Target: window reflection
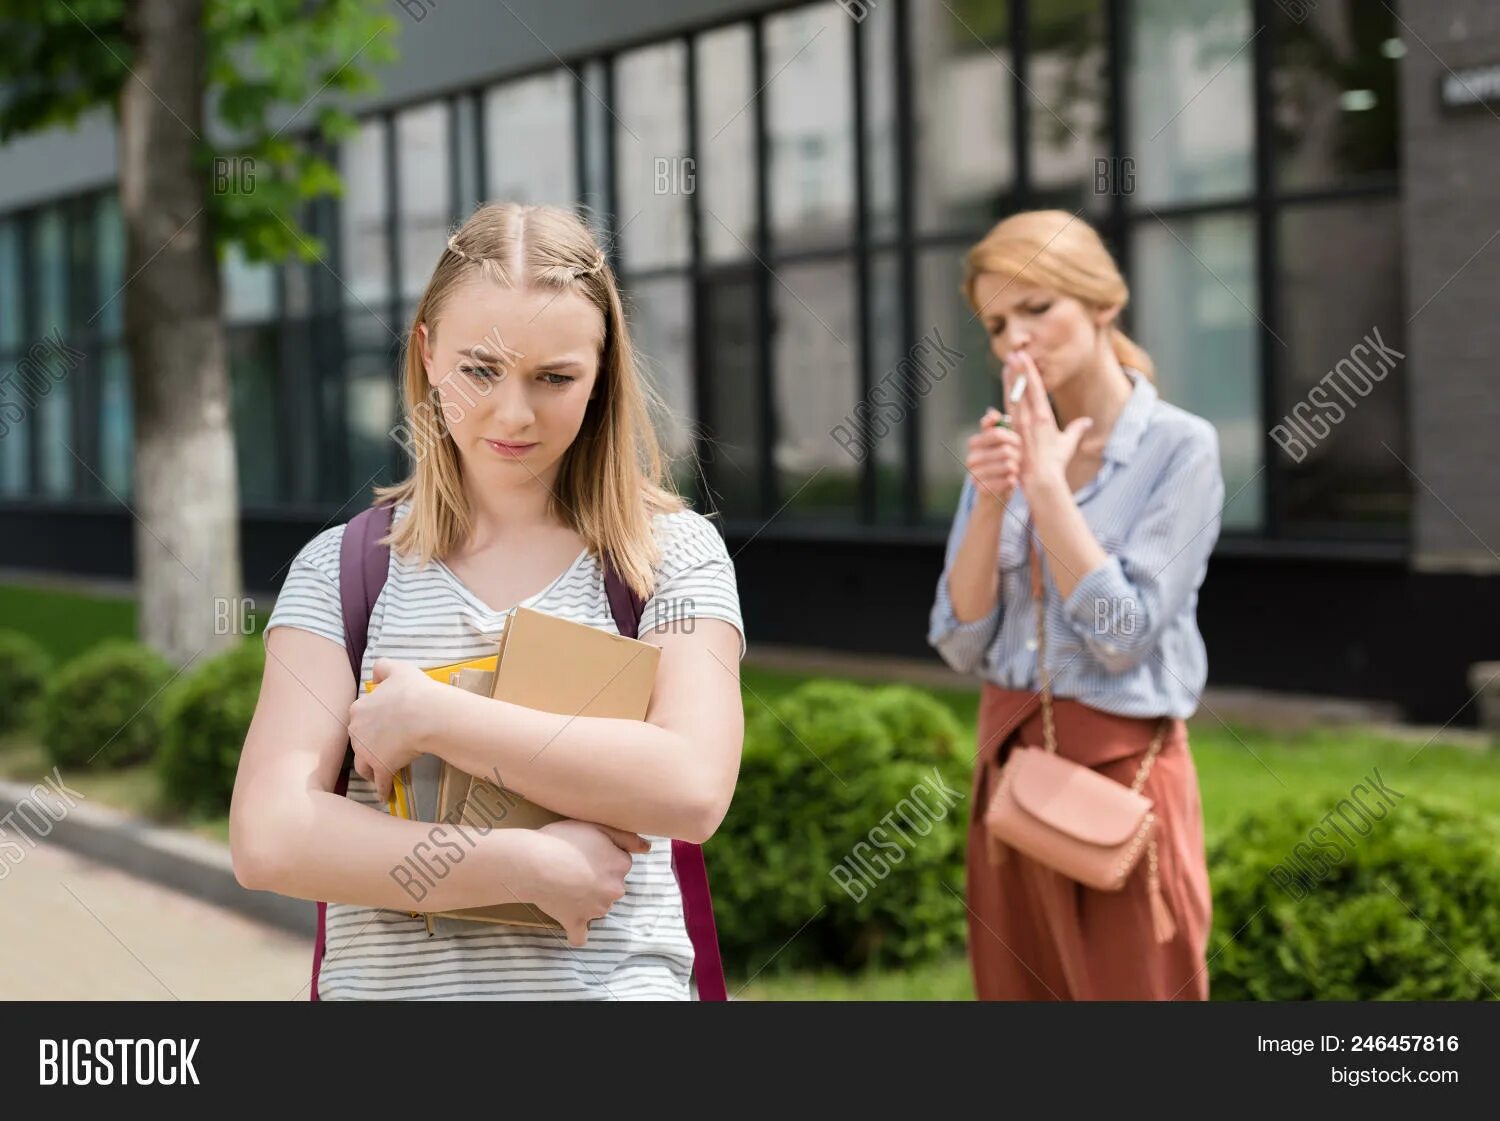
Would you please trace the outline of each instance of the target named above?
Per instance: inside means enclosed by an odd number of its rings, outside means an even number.
[[[760,513],[761,473],[759,447],[761,438],[760,357],[763,341],[755,319],[755,286],[748,275],[705,282],[707,369],[711,380],[712,406],[706,411],[713,438],[703,444],[702,460],[716,496],[714,506],[730,516],[754,516]]]
[[[344,193],[339,206],[342,261],[338,269],[345,303],[355,305],[362,303],[376,308],[390,297],[389,260],[386,218],[387,199],[384,152],[384,130],[381,120],[364,122],[342,146],[340,152],[340,170],[344,185]]]
[[[685,262],[688,254],[688,194],[691,166],[683,162],[687,155],[685,51],[681,43],[675,42],[624,54],[616,64],[615,153],[619,196],[618,229],[625,267],[637,270]]]
[[[847,519],[855,517],[860,469],[855,456],[831,434],[836,425],[846,425],[858,398],[852,269],[844,262],[825,262],[780,270],[779,281],[772,287],[776,436],[774,458],[780,495],[789,513],[814,512],[824,518]]]
[[[1130,165],[1111,163],[1106,98],[1107,65],[1104,0],[1084,0],[1063,5],[1035,4],[1028,7],[1030,48],[1027,109],[1031,138],[1034,205],[1039,208],[1057,207],[1094,216],[1108,209],[1111,193],[1133,190]]]
[[[401,295],[406,298],[419,298],[445,247],[449,231],[450,178],[447,110],[442,102],[402,112],[396,119],[398,155],[400,212],[398,222],[402,278]]]
[[[1134,0],[1130,33],[1130,57],[1127,69],[1129,153],[1135,162],[1139,186],[1133,197],[1138,202],[1155,205],[1246,194],[1252,187],[1253,102],[1252,93],[1253,29],[1247,0]]]
[[[939,522],[951,520],[965,476],[966,441],[976,429],[985,409],[997,399],[998,367],[990,357],[985,334],[961,292],[963,246],[927,250],[920,258],[918,332],[963,355],[959,358],[925,364],[917,381],[920,387],[930,387],[920,401],[922,444],[922,507],[924,520]]]
[[[1289,208],[1280,217],[1280,332],[1288,347],[1277,347],[1277,423],[1282,423],[1280,463],[1285,478],[1283,514],[1288,522],[1310,530],[1333,523],[1397,529],[1407,523],[1410,501],[1410,479],[1397,456],[1404,457],[1403,393],[1406,318],[1400,288],[1399,203],[1384,199]]]
[[[1393,172],[1398,166],[1399,124],[1397,61],[1404,52],[1393,12],[1387,5],[1361,2],[1326,2],[1308,6],[1300,21],[1280,14],[1273,25],[1276,38],[1273,119],[1277,182],[1284,188],[1309,188],[1352,181],[1371,174]]]
[[[697,45],[697,88],[699,123],[697,180],[702,219],[703,252],[708,259],[718,261],[747,258],[756,242],[756,163],[752,71],[752,41],[748,29],[740,25],[701,36]]]
[[[773,241],[778,251],[848,243],[853,233],[854,196],[853,119],[849,37],[853,23],[837,3],[815,5],[769,18],[765,25],[765,61],[764,88],[769,150],[768,184]]]
[[[1258,529],[1263,523],[1263,444],[1265,428],[1261,418],[1254,226],[1249,215],[1227,215],[1170,222],[1145,221],[1136,228],[1131,308],[1127,327],[1152,357],[1163,398],[1212,422],[1218,432],[1227,503],[1223,516],[1224,529]]]
[[[577,182],[574,135],[574,77],[561,70],[497,86],[485,93],[485,151],[488,197],[494,200],[571,207],[576,202]]]
[[[914,110],[917,157],[914,180],[916,222],[920,230],[982,230],[1013,208],[1013,63],[1008,40],[1006,6],[1001,0],[968,0],[953,5],[911,5]]]
[[[39,490],[47,496],[63,497],[72,493],[76,463],[73,452],[72,372],[51,349],[40,361],[28,358],[46,389],[34,406],[33,432],[38,448]],[[36,290],[38,313],[35,320],[38,339],[67,340],[69,323],[67,314],[69,257],[65,217],[60,207],[49,207],[37,220],[33,235],[34,257],[39,283]]]

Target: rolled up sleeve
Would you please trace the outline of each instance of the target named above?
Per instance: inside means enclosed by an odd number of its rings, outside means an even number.
[[[1064,615],[1076,634],[1106,669],[1119,673],[1139,665],[1156,645],[1170,622],[1186,607],[1202,581],[1219,532],[1224,490],[1216,432],[1205,422],[1196,428],[1166,466],[1123,545],[1081,579],[1064,603]]]
[[[998,596],[995,607],[984,617],[961,624],[954,615],[949,586],[949,575],[966,530],[977,494],[971,476],[966,477],[946,547],[944,568],[938,582],[929,624],[928,642],[951,668],[960,673],[971,673],[980,665],[998,630],[1003,613],[1003,606]]]

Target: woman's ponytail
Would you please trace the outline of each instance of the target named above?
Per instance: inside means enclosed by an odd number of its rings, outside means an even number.
[[[1141,372],[1146,378],[1154,383],[1156,379],[1154,364],[1148,353],[1122,330],[1115,326],[1111,326],[1111,346],[1115,356],[1123,366],[1128,366]]]

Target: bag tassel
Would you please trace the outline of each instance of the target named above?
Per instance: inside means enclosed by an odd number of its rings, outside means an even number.
[[[1161,890],[1158,865],[1156,841],[1153,837],[1148,846],[1148,859],[1149,863],[1148,888],[1154,935],[1158,943],[1170,942],[1176,935],[1176,926]]]

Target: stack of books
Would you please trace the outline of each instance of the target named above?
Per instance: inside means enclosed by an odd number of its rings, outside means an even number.
[[[432,678],[466,690],[533,709],[574,717],[646,719],[660,656],[659,647],[519,606],[509,613],[496,655],[425,669]],[[451,824],[487,832],[489,828],[539,828],[562,817],[506,788],[495,770],[486,775],[469,775],[433,755],[422,755],[395,775],[387,810],[404,819]],[[476,922],[561,930],[560,924],[530,903],[505,903],[444,912],[412,913],[425,919],[429,935],[447,935],[473,930]]]

